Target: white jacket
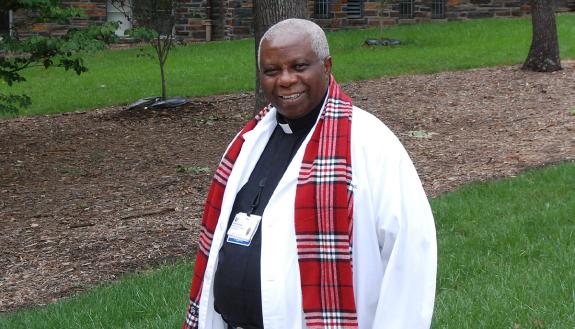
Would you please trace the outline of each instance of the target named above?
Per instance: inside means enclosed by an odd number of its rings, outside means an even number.
[[[422,329],[430,327],[434,303],[437,259],[435,228],[429,204],[411,160],[397,138],[379,119],[355,106],[353,111],[351,145],[352,153],[352,181],[354,188],[353,273],[359,328],[406,329]],[[294,224],[294,204],[298,173],[310,133],[294,157],[268,203],[262,217],[261,282],[263,320],[266,329],[295,329],[306,328],[303,316],[299,272]],[[254,129],[244,135],[245,141],[226,186],[220,217],[214,236],[205,275],[200,303],[199,327],[209,329],[227,329],[219,314],[213,310],[213,280],[217,264],[218,252],[224,240],[227,223],[236,194],[247,180],[276,125],[276,110],[272,109]]]

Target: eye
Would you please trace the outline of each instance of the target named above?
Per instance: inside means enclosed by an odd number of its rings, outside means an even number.
[[[264,75],[269,76],[274,76],[278,74],[279,70],[275,68],[264,68],[263,73]]]
[[[301,72],[307,69],[309,65],[306,63],[299,63],[294,66],[294,67],[296,71]]]

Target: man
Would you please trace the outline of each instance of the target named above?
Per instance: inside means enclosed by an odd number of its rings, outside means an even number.
[[[398,140],[385,125],[372,115],[352,105],[331,75],[332,62],[324,32],[314,23],[299,19],[289,19],[274,25],[263,36],[258,50],[259,73],[263,90],[271,104],[250,121],[229,146],[215,175],[206,203],[185,328],[264,328],[268,329],[295,328],[429,328],[433,309],[436,272],[436,245],[434,224],[428,202],[412,163]]]

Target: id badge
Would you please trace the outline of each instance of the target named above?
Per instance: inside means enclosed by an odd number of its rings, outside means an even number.
[[[226,242],[227,242],[244,246],[249,246],[261,220],[261,216],[253,215],[249,215],[243,212],[239,212],[235,217],[227,233],[227,237]]]

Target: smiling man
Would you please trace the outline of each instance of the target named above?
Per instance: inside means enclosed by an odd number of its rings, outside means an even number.
[[[341,89],[331,74],[332,61],[325,35],[319,26],[307,20],[289,19],[272,26],[263,36],[258,51],[259,73],[263,90],[270,104],[249,122],[230,144],[215,174],[205,207],[187,315],[184,328],[209,328],[218,329],[241,328],[293,329],[306,328],[429,328],[434,304],[436,269],[436,244],[434,223],[428,202],[412,162],[398,140],[384,124],[372,115],[352,105],[352,101]]]
[[[304,32],[277,35],[282,31],[271,29],[269,33],[262,37],[259,50],[260,78],[262,88],[267,98],[273,105],[281,116],[289,120],[294,120],[304,116],[321,103],[325,97],[329,81],[332,61],[327,48],[318,47],[322,44],[318,40],[314,40]],[[312,48],[314,41],[319,49]]]

